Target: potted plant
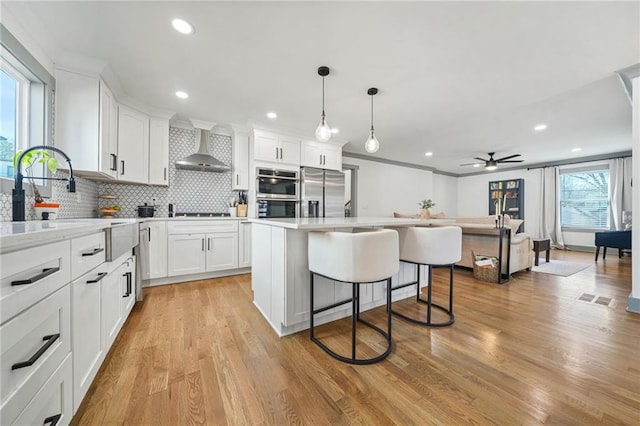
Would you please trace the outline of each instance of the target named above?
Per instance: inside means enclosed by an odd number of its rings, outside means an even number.
[[[419,205],[421,209],[420,217],[423,219],[429,219],[431,215],[429,209],[437,204],[430,199],[425,199],[420,202]]]
[[[25,174],[27,181],[31,184],[35,200],[36,217],[41,217],[42,212],[44,212],[56,214],[59,207],[59,203],[45,203],[43,198],[38,189],[33,176],[33,166],[37,164],[42,164],[46,166],[49,171],[53,174],[57,171],[58,160],[47,151],[38,149],[38,150],[29,151],[22,159],[21,166],[24,165]],[[13,160],[14,170],[17,170],[17,162],[23,151],[19,151],[14,154]]]

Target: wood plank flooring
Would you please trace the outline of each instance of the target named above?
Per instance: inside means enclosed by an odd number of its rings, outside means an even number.
[[[384,362],[369,366],[351,366],[332,359],[309,340],[307,331],[280,339],[253,306],[249,274],[145,289],[144,301],[136,305],[76,416],[72,424],[125,424],[138,425],[227,424],[231,425],[436,424],[444,425],[475,424],[523,425],[540,424],[640,424],[640,315],[625,312],[626,299],[631,289],[631,257],[611,256],[594,264],[593,254],[552,250],[552,258],[591,263],[589,268],[567,278],[532,272],[518,272],[508,284],[500,285],[475,281],[470,271],[455,270],[455,313],[458,319],[453,326],[437,329],[424,328],[393,318],[394,351]],[[343,320],[319,327],[318,335],[334,347],[348,349],[350,321]],[[445,301],[447,270],[435,270],[434,295]],[[365,334],[358,348],[363,354],[382,345],[378,336]],[[584,293],[613,298],[610,307],[578,300]],[[380,308],[362,315],[375,322],[384,324],[385,312]]]

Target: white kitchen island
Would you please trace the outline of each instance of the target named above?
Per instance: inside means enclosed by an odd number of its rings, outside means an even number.
[[[430,226],[432,221],[419,219],[411,219],[364,217],[344,218],[251,219],[252,227],[252,288],[254,295],[254,304],[267,320],[280,337],[309,328],[309,274],[307,254],[308,231],[339,231],[350,232],[355,228],[381,228],[411,226]],[[315,304],[317,308],[351,298],[351,285],[316,276],[315,281]],[[386,303],[386,291],[384,282],[361,286],[361,312]],[[322,313],[316,316],[316,325],[351,315],[350,305],[346,304]],[[415,265],[401,263],[400,270],[392,279],[393,286],[415,280],[416,272]],[[415,296],[415,287],[410,286],[394,292],[393,300]],[[422,269],[420,281],[424,286],[424,273]]]

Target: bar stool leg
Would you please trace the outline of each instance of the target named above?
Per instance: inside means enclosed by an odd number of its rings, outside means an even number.
[[[452,318],[453,316],[453,282],[454,270],[454,266],[452,263],[450,266],[450,282],[449,303],[449,313]]]
[[[387,281],[387,326],[388,330],[387,332],[389,342],[391,339],[392,316],[391,308],[392,298],[392,280],[390,277]]]
[[[355,360],[356,358],[356,328],[358,317],[357,309],[358,303],[358,298],[357,293],[358,285],[352,285],[352,359]]]
[[[310,336],[311,340],[314,340],[314,273],[310,271],[310,327]]]
[[[428,286],[427,307],[427,323],[430,324],[431,322],[431,315],[432,293],[432,266],[428,264]]]

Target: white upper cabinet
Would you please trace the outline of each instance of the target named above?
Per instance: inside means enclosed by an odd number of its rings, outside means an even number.
[[[165,119],[150,118],[149,123],[149,184],[168,186],[169,154],[169,121]]]
[[[232,190],[249,190],[249,132],[238,128],[232,125],[233,131],[233,143],[232,147],[233,155],[232,165],[233,169],[232,178]]]
[[[300,165],[300,140],[297,138],[289,137],[261,131],[254,130],[253,144],[254,160],[259,161],[265,161],[279,163],[284,163],[292,165]]]
[[[89,177],[110,179],[116,177],[117,147],[117,107],[112,94],[105,84],[97,77],[58,68],[56,72],[56,105],[55,118],[56,146],[64,151],[70,158],[75,173]],[[61,161],[60,168],[66,168],[66,163]]]
[[[321,169],[342,170],[342,148],[336,145],[327,143],[322,143],[314,141],[302,141],[301,158],[301,166],[323,168]]]
[[[148,116],[128,107],[121,105],[118,109],[118,179],[125,181],[137,183],[148,183],[149,179],[149,120]]]

